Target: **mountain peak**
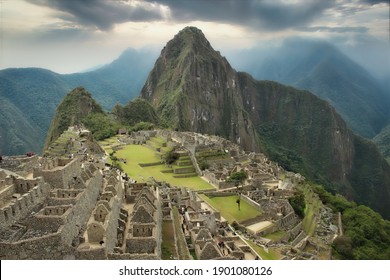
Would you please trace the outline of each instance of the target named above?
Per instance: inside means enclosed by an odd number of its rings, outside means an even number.
[[[103,113],[103,110],[99,104],[93,99],[91,94],[83,87],[77,87],[67,94],[57,108],[56,113],[51,123],[48,133],[45,145],[45,149],[61,135],[70,126],[76,125],[81,123],[82,119],[91,113]]]
[[[168,42],[166,46],[163,50],[167,56],[176,58],[183,54],[195,53],[196,54],[202,54],[210,52],[210,51],[215,52],[211,46],[211,45],[201,30],[195,27],[186,27],[175,35],[173,39]]]
[[[200,35],[204,37],[205,37],[201,29],[198,28],[193,26],[188,26],[184,28],[178,33],[178,35],[186,33],[189,34],[195,34]]]

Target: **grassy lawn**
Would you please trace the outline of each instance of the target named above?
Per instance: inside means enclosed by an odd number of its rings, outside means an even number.
[[[127,163],[119,163],[128,176],[140,182],[144,182],[148,181],[150,177],[154,177],[157,181],[165,181],[174,186],[184,186],[196,190],[201,190],[214,189],[214,187],[199,177],[179,178],[174,178],[172,173],[162,173],[161,170],[169,169],[164,164],[146,167],[140,167],[138,163],[149,163],[161,161],[161,160],[153,150],[148,147],[141,145],[127,145],[122,149],[117,151],[115,155],[119,158],[126,159]],[[104,147],[108,153],[109,151],[109,147]]]
[[[166,152],[171,149],[168,147],[163,147],[163,144],[166,144],[166,140],[160,137],[152,137],[148,142],[148,144],[155,148],[159,148],[162,150],[160,151]]]
[[[303,223],[303,227],[306,233],[307,234],[311,236],[314,234],[316,227],[316,217],[319,213],[319,210],[321,206],[321,201],[316,197],[313,194],[308,188],[305,188],[304,191],[306,207],[305,208],[305,216],[302,223]]]
[[[281,258],[280,254],[272,249],[268,249],[268,252],[266,252],[266,251],[263,247],[259,246],[252,241],[250,240],[246,240],[251,247],[260,255],[263,260],[278,260]]]
[[[162,226],[162,242],[161,246],[162,252],[162,256],[161,256],[163,260],[169,260],[174,258],[176,254],[175,244],[174,233],[173,225],[172,221],[163,221]]]
[[[265,238],[275,241],[277,241],[283,238],[286,234],[286,232],[284,231],[278,231],[271,233],[264,236]]]
[[[108,147],[112,145],[119,144],[118,140],[119,138],[119,136],[114,136],[112,137],[111,137],[101,141],[99,141],[99,144],[105,148],[106,147]]]
[[[99,143],[104,150],[109,154],[113,151],[112,146],[118,145],[119,144],[118,140],[119,136],[114,136],[112,137],[111,137],[102,141],[99,141]],[[111,161],[108,157],[108,163],[111,163]]]
[[[242,209],[238,210],[236,201],[238,197],[237,195],[230,196],[224,197],[216,197],[210,198],[203,194],[199,196],[222,214],[220,215],[225,218],[230,224],[234,221],[241,222],[251,218],[253,218],[261,214],[261,212],[241,199],[241,203],[240,208]]]

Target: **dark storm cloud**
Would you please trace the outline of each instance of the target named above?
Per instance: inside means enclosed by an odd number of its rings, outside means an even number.
[[[359,0],[364,6],[345,6],[349,1],[336,2],[336,0],[311,0],[290,2],[279,0],[108,0],[26,0],[32,3],[48,7],[60,12],[57,16],[69,22],[73,22],[83,26],[94,26],[101,30],[110,30],[115,24],[127,22],[137,22],[141,21],[150,22],[164,19],[161,8],[163,6],[167,7],[170,13],[170,21],[175,22],[204,21],[228,23],[266,30],[281,30],[290,28],[294,29],[312,23],[318,18],[324,15],[324,11],[329,9],[346,14],[354,14],[362,9],[366,9],[367,5],[373,5],[379,3],[388,3],[388,0]]]
[[[311,21],[321,14],[324,10],[333,6],[335,1],[311,0],[297,2],[288,4],[282,1],[258,0],[199,0],[195,1],[191,0],[145,0],[151,3],[157,3],[169,7],[173,20],[184,22],[194,20],[214,21],[237,24],[256,28],[260,27],[264,29],[275,30],[279,30],[302,25]]]
[[[146,21],[154,21],[163,19],[160,7],[162,5],[169,8],[171,17],[170,20],[174,22],[183,22],[201,20],[235,24],[252,27],[273,30],[280,30],[297,26],[301,26],[314,20],[326,9],[334,6],[335,0],[310,0],[287,4],[286,2],[278,0],[171,0],[111,0],[109,1],[101,0],[27,0],[31,3],[46,6],[61,12],[60,18],[83,25],[94,26],[102,30],[110,30],[116,23]],[[130,3],[135,5],[128,5]]]
[[[374,5],[374,4],[385,3],[389,3],[389,0],[361,0],[361,2]]]
[[[137,4],[133,5],[128,5],[128,3],[135,3],[132,1],[127,1],[113,0],[109,1],[103,0],[27,0],[31,3],[51,8],[66,13],[57,16],[63,19],[83,25],[94,26],[101,30],[108,30],[112,28],[114,24],[128,22],[133,22],[157,20],[162,19],[161,13],[159,9],[154,8],[150,5],[145,5],[145,3],[141,1]]]
[[[337,27],[319,26],[315,26],[313,27],[306,27],[296,28],[300,31],[309,32],[315,32],[320,31],[324,32],[343,33],[366,33],[368,32],[368,28],[366,27]]]

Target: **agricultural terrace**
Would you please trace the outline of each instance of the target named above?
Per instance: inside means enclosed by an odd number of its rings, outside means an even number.
[[[313,236],[314,233],[316,228],[317,221],[317,217],[319,217],[319,213],[321,206],[322,202],[320,200],[317,195],[315,195],[311,189],[307,187],[306,187],[302,190],[304,191],[305,203],[306,204],[305,211],[305,216],[302,222],[303,223],[303,227],[307,235],[312,236]]]
[[[237,195],[218,197],[209,197],[201,193],[200,197],[215,209],[220,212],[222,217],[226,219],[230,224],[234,221],[238,222],[242,222],[249,219],[254,218],[262,213],[259,210],[245,202],[242,198],[240,204],[240,211],[236,202],[238,198]]]
[[[254,243],[253,241],[249,240],[245,240],[260,256],[263,260],[278,260],[282,257],[281,256],[276,250],[268,248],[269,249],[264,249],[264,248]]]
[[[181,178],[174,178],[173,168],[181,168],[174,164],[168,167],[163,163],[160,154],[151,148],[160,148],[161,152],[164,153],[166,149],[165,147],[160,147],[158,143],[162,143],[161,138],[155,137],[148,142],[150,146],[142,145],[124,145],[120,150],[116,151],[115,156],[120,159],[120,165],[125,173],[130,177],[139,182],[147,182],[152,177],[158,181],[163,181],[167,182],[173,186],[179,186],[187,187],[194,190],[207,190],[214,189],[214,187],[202,179],[194,173],[189,174],[193,177]],[[111,138],[101,142],[101,144],[106,151],[108,153],[112,152],[112,145],[118,144],[117,139]],[[155,163],[155,165],[141,167],[139,164]]]

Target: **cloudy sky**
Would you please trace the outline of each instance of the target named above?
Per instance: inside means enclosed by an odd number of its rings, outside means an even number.
[[[389,27],[389,0],[0,0],[0,69],[11,67],[26,67],[33,66],[47,68],[60,73],[68,73],[80,71],[101,64],[108,63],[116,58],[126,47],[141,48],[147,47],[160,48],[180,30],[186,26],[193,25],[201,29],[214,47],[223,53],[238,49],[249,49],[281,43],[283,39],[296,36],[323,39],[335,44],[347,52],[368,49],[380,54],[385,53],[390,44]]]

